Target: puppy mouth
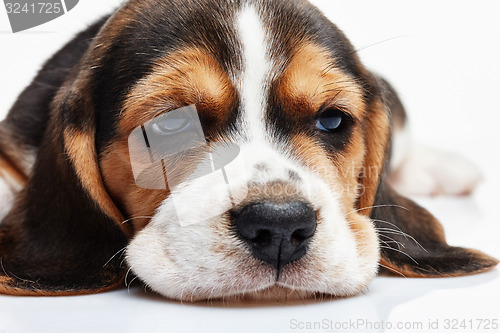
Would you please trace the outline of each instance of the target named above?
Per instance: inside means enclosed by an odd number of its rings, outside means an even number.
[[[262,302],[282,303],[286,303],[286,304],[298,302],[302,304],[305,302],[311,302],[319,300],[335,299],[337,296],[330,294],[300,289],[284,286],[277,284],[274,284],[253,290],[248,290],[242,293],[238,293],[207,299],[199,300],[196,302],[210,302],[211,305],[214,302],[222,302],[226,305],[228,302],[247,303],[254,303],[262,305]]]
[[[307,260],[302,259],[285,266],[278,275],[267,267],[263,269],[260,273],[254,274],[260,276],[253,276],[249,275],[246,279],[247,283],[245,288],[240,288],[220,290],[216,295],[211,295],[193,294],[186,296],[185,301],[195,302],[216,301],[229,302],[233,301],[238,302],[260,302],[264,301],[271,302],[311,302],[321,300],[335,299],[341,297],[346,297],[347,295],[338,295],[331,290],[326,290],[320,286],[319,281],[314,277],[307,283],[303,282],[309,277],[306,273],[307,267]],[[360,285],[356,290],[349,294],[354,295],[365,287]],[[258,271],[258,268],[253,269]]]
[[[263,262],[254,258],[248,259],[254,262],[248,266],[247,269],[241,272],[241,286],[228,281],[226,288],[221,288],[215,294],[198,293],[194,292],[184,296],[184,301],[194,302],[213,301],[246,301],[253,302],[270,301],[274,302],[316,300],[319,299],[331,299],[338,296],[321,287],[321,274],[317,272],[310,272],[313,264],[306,253],[307,256],[287,264],[278,271],[272,265]]]

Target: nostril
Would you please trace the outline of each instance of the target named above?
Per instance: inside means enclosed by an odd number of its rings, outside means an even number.
[[[254,239],[248,239],[256,245],[263,247],[266,247],[272,244],[272,233],[268,230],[259,230],[257,233],[256,237],[252,238]]]
[[[302,245],[303,243],[314,235],[315,229],[314,227],[314,230],[306,229],[299,229],[292,233],[291,238],[290,240],[293,245],[298,246]]]

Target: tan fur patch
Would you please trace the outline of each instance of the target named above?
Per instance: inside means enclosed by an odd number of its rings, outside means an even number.
[[[127,97],[124,106],[120,126],[121,133],[130,133],[133,129],[161,113],[187,105],[196,105],[198,112],[207,116],[219,122],[225,121],[229,116],[229,108],[234,100],[235,92],[228,77],[220,67],[215,59],[209,55],[208,51],[200,48],[189,47],[166,56],[157,62],[152,74],[141,80],[137,84]]]
[[[363,93],[359,85],[355,79],[338,68],[329,53],[321,47],[311,43],[306,43],[294,54],[283,75],[279,80],[277,92],[282,101],[292,110],[300,110],[310,117],[315,115],[320,109],[323,106],[337,107],[350,114],[356,119],[362,119],[365,110],[364,106]]]
[[[124,217],[115,205],[105,190],[98,164],[94,139],[94,135],[90,133],[82,133],[81,131],[70,128],[64,129],[64,141],[66,150],[84,189],[88,192],[90,196],[99,206],[103,212],[119,224],[119,227],[124,231],[127,236],[131,236],[130,229],[122,224]]]
[[[364,194],[359,198],[358,205],[359,212],[366,216],[370,216],[371,211],[379,185],[380,177],[383,172],[384,163],[387,157],[390,129],[389,120],[385,104],[380,99],[376,99],[369,107],[370,111],[367,118],[364,122],[364,138],[366,149],[364,160],[364,173],[361,178]]]

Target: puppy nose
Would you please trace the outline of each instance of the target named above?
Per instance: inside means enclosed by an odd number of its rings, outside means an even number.
[[[252,204],[246,206],[240,211],[233,215],[235,226],[239,237],[245,241],[250,245],[254,257],[270,264],[278,271],[287,264],[303,257],[307,251],[307,246],[310,239],[315,233],[317,221],[315,212],[311,206],[303,202],[299,201],[280,203],[266,201]]]

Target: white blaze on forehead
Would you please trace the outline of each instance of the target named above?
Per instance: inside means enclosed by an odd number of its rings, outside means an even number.
[[[267,89],[266,79],[269,77],[271,66],[270,61],[267,55],[269,50],[265,30],[256,8],[246,4],[238,15],[237,24],[237,28],[242,47],[243,70],[238,84],[240,92],[242,109],[241,119],[248,139],[253,141],[262,139],[266,137],[265,128],[265,116]]]

